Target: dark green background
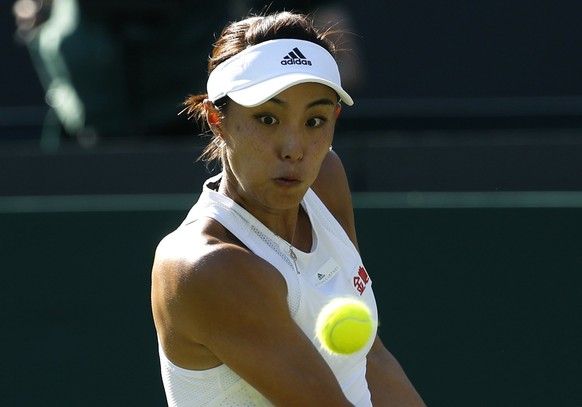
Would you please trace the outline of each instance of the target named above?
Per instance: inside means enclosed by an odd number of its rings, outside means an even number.
[[[582,244],[582,208],[475,209],[356,209],[359,237],[365,263],[373,279],[381,315],[380,335],[402,364],[430,406],[582,406],[581,294]],[[158,367],[156,341],[149,306],[150,269],[154,249],[159,239],[177,225],[186,211],[104,212],[1,214],[2,282],[0,292],[2,307],[2,388],[0,406],[161,406],[165,404]]]

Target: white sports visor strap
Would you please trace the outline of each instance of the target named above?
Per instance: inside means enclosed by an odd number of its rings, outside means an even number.
[[[276,39],[257,44],[246,49],[218,65],[210,74],[207,84],[208,99],[214,102],[223,97],[228,96],[237,103],[243,106],[252,107],[262,104],[276,95],[292,86],[302,83],[314,82],[329,86],[336,91],[342,101],[348,105],[353,105],[353,100],[341,86],[341,81],[338,66],[332,55],[322,47],[312,42],[294,39]]]

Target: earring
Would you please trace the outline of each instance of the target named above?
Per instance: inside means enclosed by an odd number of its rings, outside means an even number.
[[[333,147],[331,144],[329,147],[329,151],[332,151]]]

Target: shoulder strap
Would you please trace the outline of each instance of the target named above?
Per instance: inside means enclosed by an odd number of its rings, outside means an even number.
[[[314,191],[310,188],[307,192],[304,198],[303,203],[312,223],[317,222],[321,227],[325,228],[328,233],[335,238],[335,244],[343,244],[347,249],[352,250],[356,248],[344,229]]]

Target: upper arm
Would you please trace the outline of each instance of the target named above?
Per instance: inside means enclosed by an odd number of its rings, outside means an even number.
[[[358,247],[357,240],[351,193],[345,169],[338,155],[332,149],[325,158],[318,176],[312,187],[324,204],[344,229],[356,248]]]
[[[178,272],[170,290],[173,299],[168,301],[157,301],[167,314],[172,316],[176,334],[188,336],[191,342],[203,346],[276,405],[286,406],[307,405],[336,406],[349,405],[333,373],[309,339],[292,319],[287,302],[287,286],[281,274],[265,261],[237,246],[222,244],[209,249],[200,256],[181,265],[172,261],[159,260],[161,274]],[[164,270],[163,262],[171,269]]]

